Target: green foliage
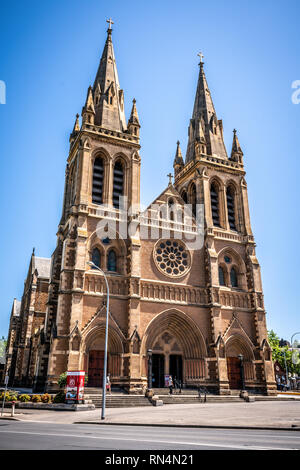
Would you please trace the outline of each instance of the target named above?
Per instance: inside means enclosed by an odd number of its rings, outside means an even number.
[[[17,392],[13,391],[7,391],[5,394],[4,390],[0,395],[0,400],[2,401],[4,397],[4,393],[5,395],[5,402],[16,401],[17,401],[18,397],[18,396]]]
[[[58,380],[58,384],[60,388],[62,388],[66,387],[67,379],[67,372],[65,372],[61,374]]]
[[[65,403],[65,392],[63,391],[59,391],[61,392],[58,392],[55,396],[53,400],[53,403]]]
[[[29,402],[31,399],[32,398],[28,395],[26,394],[22,394],[18,396],[19,401],[26,403],[24,402]]]
[[[41,401],[44,403],[51,403],[51,395],[50,395],[46,393],[41,396]]]
[[[272,329],[268,333],[268,338],[270,346],[272,350],[272,357],[273,361],[277,361],[285,372],[286,369],[284,355],[285,352],[286,362],[287,368],[289,372],[293,374],[300,375],[300,364],[293,364],[292,357],[292,351],[289,351],[287,346],[280,347],[279,345],[280,339]]]
[[[40,403],[41,401],[41,396],[37,394],[36,395],[32,395],[31,401],[34,403]]]

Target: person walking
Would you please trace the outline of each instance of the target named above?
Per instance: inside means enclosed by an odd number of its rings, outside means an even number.
[[[106,380],[106,391],[109,392],[110,396],[111,394],[111,387],[110,376],[108,373]]]
[[[172,377],[170,374],[168,382],[169,390],[169,394],[172,395],[173,393],[173,382]]]

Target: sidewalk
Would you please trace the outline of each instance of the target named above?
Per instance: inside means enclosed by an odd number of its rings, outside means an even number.
[[[109,424],[130,425],[186,426],[217,427],[276,428],[283,429],[300,429],[300,400],[296,401],[260,402],[248,403],[244,402],[238,403],[214,403],[166,405],[159,407],[113,408],[106,409],[106,418],[104,422],[100,420],[101,409],[89,411],[73,412],[34,410],[17,410],[14,418],[23,421],[32,421],[62,423]]]

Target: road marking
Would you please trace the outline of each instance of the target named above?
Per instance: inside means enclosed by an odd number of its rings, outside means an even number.
[[[71,437],[91,439],[110,440],[126,441],[143,442],[149,443],[170,444],[184,445],[201,446],[217,447],[233,449],[239,449],[262,450],[299,450],[297,449],[291,449],[275,447],[265,447],[242,445],[228,445],[220,443],[221,444],[215,444],[203,442],[204,443],[193,442],[171,441],[159,440],[141,439],[133,438],[105,437],[101,436],[66,434],[59,434],[38,432],[18,431],[4,431],[4,430],[0,432],[1,433],[20,434],[52,436],[57,437]]]

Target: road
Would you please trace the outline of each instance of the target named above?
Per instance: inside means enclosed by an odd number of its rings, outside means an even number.
[[[300,431],[249,430],[182,428],[171,427],[167,428],[155,427],[104,425],[61,424],[49,423],[0,420],[0,449],[13,450],[93,450],[206,450],[276,450],[300,449]]]

